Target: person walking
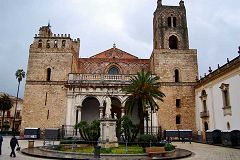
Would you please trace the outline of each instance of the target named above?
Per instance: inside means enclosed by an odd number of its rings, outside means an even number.
[[[2,146],[3,138],[1,134],[0,135],[0,156],[2,153]]]
[[[11,152],[10,157],[16,157],[15,150],[16,145],[18,145],[19,148],[19,146],[18,141],[16,137],[14,136],[13,136],[10,141]]]

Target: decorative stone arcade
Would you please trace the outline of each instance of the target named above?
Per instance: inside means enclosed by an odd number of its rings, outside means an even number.
[[[121,91],[122,86],[129,84],[129,76],[119,75],[100,75],[102,76],[91,74],[69,74],[69,79],[66,85],[68,89],[67,95],[68,95],[67,105],[66,120],[66,125],[74,125],[82,120],[90,122],[94,120],[98,120],[105,117],[105,112],[107,103],[106,102],[106,98],[110,98],[111,102],[110,111],[111,111],[110,115],[113,119],[115,114],[117,119],[122,117],[124,114],[125,99],[126,99],[125,95]]]
[[[69,74],[68,81],[66,85],[64,85],[68,88],[67,95],[66,125],[72,126],[82,121],[92,122],[94,120],[99,120],[108,119],[109,121],[100,125],[111,127],[110,128],[116,132],[116,128],[111,128],[115,122],[115,120],[121,118],[125,113],[125,108],[124,110],[125,105],[126,95],[121,92],[121,88],[126,85],[130,84],[130,75],[115,75],[93,74]],[[139,122],[138,114],[136,109],[131,117],[133,123],[138,124]],[[158,126],[157,119],[157,113],[153,113],[153,122],[152,122],[154,126]],[[107,141],[110,137],[101,138]],[[107,99],[111,101],[110,106],[108,102],[107,104]],[[149,127],[151,122],[149,120]]]

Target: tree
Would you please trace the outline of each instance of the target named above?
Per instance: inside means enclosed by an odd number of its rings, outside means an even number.
[[[2,117],[1,131],[3,131],[4,120],[5,112],[6,111],[10,110],[12,108],[13,104],[11,98],[8,96],[10,95],[4,94],[0,96],[0,110],[3,112]]]
[[[14,115],[13,123],[12,130],[14,135],[15,131],[15,125],[16,113],[17,109],[18,99],[19,90],[20,82],[21,82],[24,77],[25,79],[25,71],[24,73],[23,69],[18,69],[15,74],[16,78],[18,81],[17,96],[16,101],[16,105]]]
[[[157,76],[153,75],[152,76],[150,72],[145,72],[143,69],[142,71],[137,73],[137,75],[131,77],[130,80],[130,85],[122,88],[122,91],[126,93],[128,96],[126,100],[126,107],[127,113],[133,114],[132,113],[133,110],[137,105],[138,109],[138,114],[140,121],[140,125],[139,123],[140,129],[140,133],[143,134],[144,132],[144,114],[147,110],[147,106],[151,107],[151,110],[158,110],[159,108],[158,103],[157,105],[156,100],[158,100],[163,101],[163,97],[165,97],[164,93],[160,91],[160,82],[157,80],[161,79]]]

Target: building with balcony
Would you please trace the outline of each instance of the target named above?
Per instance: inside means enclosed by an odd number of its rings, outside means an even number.
[[[17,98],[15,96],[9,95],[10,99],[11,98],[13,105],[11,109],[5,112],[3,127],[4,130],[9,131],[7,130],[12,130],[13,126],[13,123],[15,111],[16,105],[16,100],[17,102],[18,100],[17,106],[16,115],[14,126],[15,124],[15,129],[18,131],[21,127],[22,113],[23,103],[23,99],[19,98],[18,99],[17,101]],[[3,114],[1,110],[0,115],[0,126],[2,123],[2,118]],[[0,95],[6,94],[7,93],[0,92]]]
[[[33,42],[30,46],[28,63],[27,76],[25,88],[22,128],[30,127],[49,128],[59,128],[63,125],[74,125],[82,120],[91,121],[98,119],[104,114],[106,97],[110,97],[111,101],[111,108],[112,116],[119,118],[125,114],[125,101],[127,97],[120,89],[129,84],[129,78],[141,70],[150,71],[152,75],[160,77],[161,89],[166,95],[164,102],[157,102],[161,109],[153,113],[153,118],[152,125],[162,127],[162,129],[187,129],[196,130],[195,119],[195,95],[194,88],[198,74],[197,57],[197,51],[189,48],[188,32],[185,6],[183,0],[176,6],[171,6],[163,5],[161,0],[158,1],[153,20],[153,51],[149,55],[149,59],[142,59],[133,54],[127,52],[117,48],[115,44],[111,48],[96,54],[87,58],[82,58],[80,52],[80,38],[72,39],[69,34],[53,34],[50,25],[40,27],[39,33],[35,35]],[[135,109],[131,117],[135,124],[139,123],[137,109]]]
[[[226,64],[213,71],[209,68],[209,74],[204,77],[200,78],[195,88],[196,100],[196,124],[197,128],[202,134],[204,141],[205,139],[205,132],[208,130],[212,131],[217,129],[223,131],[229,132],[233,130],[240,130],[240,126],[238,122],[240,121],[240,110],[239,106],[240,102],[239,96],[240,98],[240,55],[234,59],[230,61],[228,59]]]

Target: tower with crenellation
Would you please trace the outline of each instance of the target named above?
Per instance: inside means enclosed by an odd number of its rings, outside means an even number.
[[[153,51],[150,60],[151,71],[156,74],[160,77],[162,87],[161,89],[166,95],[163,102],[159,102],[160,106],[160,110],[158,112],[158,117],[159,125],[164,129],[190,129],[195,130],[195,102],[194,87],[196,83],[196,77],[198,76],[197,53],[196,49],[189,49],[188,30],[187,26],[186,11],[184,3],[182,0],[179,2],[179,6],[169,6],[163,5],[161,0],[158,0],[157,8],[154,13],[153,26]]]
[[[78,39],[74,40],[70,38],[70,34],[53,34],[51,30],[51,26],[48,24],[47,26],[43,26],[39,28],[39,33],[35,35],[33,43],[30,45],[29,54],[27,74],[24,97],[24,103],[22,124],[21,128],[32,127],[37,127],[41,128],[50,127],[61,127],[61,125],[65,123],[65,118],[67,95],[67,89],[64,87],[68,79],[68,74],[78,72],[78,61],[80,45],[80,40]]]

